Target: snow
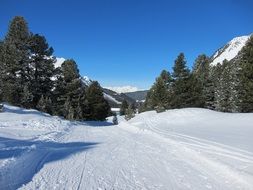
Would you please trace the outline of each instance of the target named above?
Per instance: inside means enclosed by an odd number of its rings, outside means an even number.
[[[227,47],[225,46],[221,49],[216,52],[213,57],[214,58],[210,65],[214,66],[218,64],[218,63],[222,64],[222,63],[225,59],[229,61],[236,57],[240,50],[243,48],[250,37],[250,34],[249,36],[245,36],[237,37],[231,40],[227,45]],[[221,55],[220,52],[220,51],[222,51]]]
[[[119,125],[112,125],[110,117],[107,122],[70,122],[57,117],[53,117],[35,110],[27,110],[16,107],[5,105],[5,112],[0,114],[0,189],[108,189],[156,189],[221,189],[225,190],[238,189],[253,189],[253,114],[237,114],[221,113],[203,109],[192,108],[173,110],[157,114],[153,111],[140,114],[127,122],[122,117],[118,117]]]
[[[115,112],[119,112],[120,110],[120,108],[111,108],[111,111]]]
[[[58,58],[57,56],[56,61],[54,64],[55,68],[61,67],[62,64],[65,60],[65,58]]]
[[[121,104],[121,102],[117,101],[115,98],[108,94],[104,93],[103,94],[105,99],[109,101],[113,102],[117,104]]]
[[[82,78],[82,82],[87,86],[90,86],[93,81],[87,76],[83,76]]]
[[[137,87],[128,85],[126,86],[121,86],[115,87],[117,86],[111,87],[106,87],[104,88],[109,89],[118,93],[121,93],[134,92],[141,90],[137,88],[139,87]]]

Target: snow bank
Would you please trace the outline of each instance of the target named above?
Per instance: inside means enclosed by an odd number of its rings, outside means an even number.
[[[157,114],[153,111],[143,113],[138,115],[134,118],[129,121],[130,124],[137,127],[141,129],[148,129],[153,131],[158,130],[159,133],[179,133],[185,135],[191,136],[229,145],[235,147],[253,152],[253,140],[252,136],[253,132],[253,113],[242,113],[244,114],[236,113],[226,113],[218,112],[206,109],[194,108],[188,108],[184,109],[179,109],[169,110],[165,112]]]

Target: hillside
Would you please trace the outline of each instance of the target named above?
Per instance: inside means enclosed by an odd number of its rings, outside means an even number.
[[[103,88],[104,98],[107,100],[111,107],[117,108],[121,107],[120,106],[124,99],[125,100],[130,104],[134,104],[136,101],[136,99],[126,94],[122,93],[118,93],[112,90],[105,88]],[[93,81],[87,76],[83,76],[82,79],[82,81],[85,86],[89,86]],[[64,58],[56,58],[56,62],[54,64],[56,68],[61,66],[62,64],[65,60]]]
[[[110,119],[106,122],[71,122],[33,110],[27,110],[16,107],[5,105],[5,112],[0,114],[0,189],[129,189],[221,189],[225,190],[238,189],[253,189],[253,151],[252,147],[253,119],[253,114],[232,114],[215,112],[210,110],[193,108],[172,110],[159,114],[152,111],[138,115],[128,122],[119,117],[119,125],[113,126]]]
[[[228,61],[229,61],[236,57],[241,49],[243,48],[250,37],[250,35],[246,36],[244,36],[236,37],[234,38],[221,48],[220,48],[211,56],[211,60],[212,60],[210,64],[213,66],[217,65],[218,63],[222,64],[222,63],[225,59]]]
[[[144,90],[142,91],[131,92],[125,93],[125,94],[133,99],[137,101],[145,101],[148,91],[149,90]]]

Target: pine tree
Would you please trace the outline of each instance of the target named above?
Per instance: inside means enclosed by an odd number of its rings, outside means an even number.
[[[143,105],[143,106],[142,110],[145,111],[149,111],[154,109],[155,105],[155,103],[153,101],[152,95],[154,90],[153,89],[153,85],[147,93],[145,101]]]
[[[240,108],[242,112],[253,112],[253,34],[243,48],[240,53],[241,57],[239,63],[241,67],[240,74],[239,73],[241,83],[240,94],[238,95],[240,100]]]
[[[126,110],[128,107],[128,102],[125,100],[123,100],[123,101],[120,108],[120,115],[125,115],[126,111]]]
[[[30,86],[28,83],[26,83],[21,93],[21,99],[20,101],[22,102],[20,102],[23,107],[28,108],[33,108],[32,104],[33,100],[33,95],[31,91]]]
[[[128,120],[132,119],[135,115],[134,111],[131,106],[130,104],[126,110],[125,119]]]
[[[215,67],[211,67],[209,72],[208,77],[205,84],[204,85],[203,93],[204,95],[204,107],[210,109],[215,109],[214,101],[215,93],[215,81],[217,80],[215,71]]]
[[[25,85],[29,80],[29,58],[30,54],[29,47],[29,43],[30,33],[26,22],[23,17],[17,16],[10,22],[9,28],[2,47],[2,66],[3,70],[2,75],[2,80],[6,82],[3,83],[3,93],[4,91],[3,97],[5,101],[18,105],[20,104],[22,96],[21,95]]]
[[[159,112],[163,111],[167,108],[170,108],[171,106],[171,100],[172,82],[172,78],[169,72],[165,70],[163,70],[160,75],[156,80],[156,81],[151,88],[148,93],[146,99],[145,104],[144,104],[147,110],[155,109]]]
[[[165,82],[162,78],[163,77],[158,77],[156,80],[156,82],[153,87],[152,99],[154,103],[155,107],[155,109],[159,112],[160,112],[166,108],[168,104],[168,91],[167,86]]]
[[[89,106],[89,104],[86,93],[85,88],[82,88],[81,94],[80,94],[78,102],[77,113],[77,119],[80,120],[84,120],[90,118],[91,118],[91,110]]]
[[[42,95],[37,105],[37,109],[43,112],[51,114],[52,112],[52,102],[50,97],[46,97],[43,95]]]
[[[56,92],[58,93],[58,97],[57,99],[60,104],[60,105],[55,106],[59,108],[57,108],[57,112],[61,114],[66,118],[71,120],[78,119],[83,119],[85,118],[80,118],[80,114],[78,114],[77,109],[78,111],[78,106],[80,106],[80,102],[79,101],[82,94],[83,88],[84,88],[81,81],[78,68],[77,67],[76,62],[73,60],[67,60],[65,61],[64,61],[61,67],[61,70],[63,78],[59,77],[58,80],[58,85],[56,88],[54,93]]]
[[[226,111],[229,112],[241,112],[239,95],[240,91],[240,75],[239,77],[240,70],[240,66],[233,60],[231,60],[228,65],[227,71],[228,73],[227,80],[228,96],[227,103],[227,107]]]
[[[87,118],[93,120],[102,121],[106,119],[106,117],[108,117],[110,113],[110,107],[108,103],[104,98],[102,89],[97,81],[93,81],[87,89],[86,93],[89,106],[91,113],[90,118]]]
[[[34,97],[33,102],[34,106],[36,106],[38,102],[42,95],[49,96],[51,95],[51,91],[53,87],[53,82],[52,78],[54,74],[54,64],[55,60],[52,56],[53,50],[51,46],[50,48],[48,44],[46,41],[45,37],[37,34],[31,36],[30,41],[31,57],[31,61],[30,65],[31,69],[30,77],[31,75],[32,92]]]
[[[54,83],[54,90],[52,92],[52,111],[53,115],[63,116],[64,118],[64,106],[63,106],[65,102],[64,94],[66,89],[65,90],[66,83],[65,83],[62,75],[61,68],[57,68],[55,71],[55,77],[56,79]]]
[[[185,58],[183,53],[180,53],[175,62],[172,75],[174,80],[172,88],[173,88],[172,103],[171,101],[172,107],[173,108],[180,108],[187,107],[191,106],[189,105],[190,101],[189,100],[191,95],[190,92],[191,88],[191,84],[189,83],[190,75],[190,70],[187,68]]]
[[[3,55],[3,43],[4,42],[0,41],[0,102],[2,101],[3,97],[3,81],[4,83],[2,76],[3,78],[4,72],[3,74],[4,70]]]
[[[221,74],[219,78],[219,83],[217,83],[216,90],[216,94],[215,98],[216,102],[216,110],[226,112],[228,111],[228,102],[230,95],[230,84],[231,84],[229,80],[229,76],[230,72],[229,62],[226,60],[224,60],[222,64],[221,70],[222,68]]]
[[[199,55],[194,64],[192,73],[193,75],[192,79],[193,81],[192,82],[194,86],[193,92],[196,94],[194,95],[199,97],[195,97],[196,100],[194,104],[198,107],[205,107],[206,102],[208,102],[210,97],[210,93],[208,91],[211,83],[210,82],[209,77],[210,71],[209,58],[204,54],[200,55]]]

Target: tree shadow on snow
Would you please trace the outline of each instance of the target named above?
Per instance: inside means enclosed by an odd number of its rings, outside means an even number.
[[[6,112],[18,114],[32,114],[41,116],[50,117],[52,116],[46,113],[41,112],[37,110],[31,109],[26,109],[17,107],[13,107],[9,108],[9,106],[4,106],[4,112]]]
[[[42,141],[22,140],[12,139],[8,138],[0,137],[0,189],[16,189],[27,183],[31,181],[34,175],[39,172],[42,167],[46,164],[52,162],[65,159],[70,156],[79,152],[86,151],[90,149],[95,147],[99,143],[91,142],[72,142],[68,143],[48,142]],[[1,163],[1,159],[5,161]]]

